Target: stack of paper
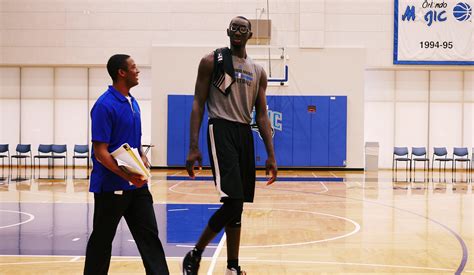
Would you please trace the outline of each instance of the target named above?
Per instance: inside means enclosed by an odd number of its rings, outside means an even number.
[[[127,142],[118,148],[113,152],[111,154],[117,162],[118,166],[125,170],[127,172],[140,175],[142,176],[142,180],[146,180],[151,177],[151,173],[146,167],[142,160],[137,148],[132,148]]]

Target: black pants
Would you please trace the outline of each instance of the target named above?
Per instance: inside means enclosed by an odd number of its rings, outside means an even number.
[[[169,274],[165,256],[163,248],[158,236],[158,230],[153,205],[153,200],[148,188],[135,189],[137,190],[124,191],[122,195],[116,194],[112,192],[96,193],[94,196],[95,202],[94,208],[93,231],[89,239],[87,247],[84,274],[107,274],[109,268],[112,248],[112,244],[120,218],[124,217],[128,225],[136,243],[146,270],[146,274]]]

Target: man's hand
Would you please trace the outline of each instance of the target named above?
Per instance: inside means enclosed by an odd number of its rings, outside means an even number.
[[[270,173],[271,171],[271,176],[266,185],[270,185],[277,180],[277,166],[276,161],[274,157],[269,157],[266,161],[265,165],[266,167],[266,175],[268,176]]]
[[[187,157],[186,164],[186,169],[189,176],[193,179],[195,178],[194,169],[195,162],[197,161],[199,166],[198,165],[199,169],[202,169],[202,156],[200,150],[197,148],[193,148],[195,149],[190,149],[190,150]]]
[[[146,181],[143,176],[138,174],[128,173],[128,181],[132,183],[132,184],[138,188],[140,188],[145,184],[147,183],[147,179]]]

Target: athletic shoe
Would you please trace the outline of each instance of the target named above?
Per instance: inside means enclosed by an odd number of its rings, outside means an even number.
[[[183,270],[183,275],[197,275],[198,273],[199,268],[201,259],[201,257],[197,255],[195,249],[193,249],[187,253],[183,260],[182,266]]]
[[[241,270],[240,266],[236,268],[230,268],[232,269],[227,268],[225,274],[226,275],[246,275],[246,272]]]

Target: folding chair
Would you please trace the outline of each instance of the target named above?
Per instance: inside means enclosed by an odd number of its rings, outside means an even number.
[[[413,164],[413,182],[416,182],[416,163],[419,162],[423,162],[423,182],[425,182],[427,178],[429,183],[429,169],[430,161],[428,157],[427,159],[427,152],[425,147],[412,147],[411,157],[411,161]]]
[[[75,160],[78,159],[86,159],[87,161],[87,169],[86,173],[87,175],[85,179],[89,179],[89,163],[90,159],[89,154],[89,146],[87,145],[76,145],[74,146],[73,165],[73,179],[76,179],[75,174]]]
[[[454,147],[453,150],[453,159],[452,174],[452,178],[453,182],[456,182],[456,169],[457,171],[456,163],[459,162],[468,164],[466,169],[467,171],[466,182],[470,181],[469,180],[469,171],[471,163],[471,161],[469,158],[469,153],[467,148],[465,147]]]
[[[31,144],[18,144],[16,147],[16,153],[15,155],[11,155],[10,160],[10,170],[11,170],[13,163],[14,158],[16,160],[17,168],[17,177],[11,180],[16,181],[20,181],[27,180],[26,176],[27,166],[27,159],[31,160],[30,161],[30,168],[32,168],[32,161]],[[23,179],[21,176],[21,164],[22,160],[25,160],[25,176]]]
[[[50,173],[51,168],[52,150],[52,145],[50,144],[40,144],[38,147],[38,154],[33,157],[33,177],[35,176],[36,160],[38,160],[38,169],[39,173],[38,175],[38,179],[47,179],[51,178]],[[40,163],[42,159],[46,159],[48,162],[48,177],[44,178],[41,178],[41,174]]]
[[[5,180],[6,178],[4,174],[5,164],[5,160],[6,158],[8,162],[10,162],[9,145],[7,144],[0,144],[0,157],[2,160],[2,175],[0,178],[1,181]],[[9,167],[10,167],[10,165],[6,166]]]
[[[53,144],[52,147],[52,161],[53,179],[54,177],[54,165],[55,167],[54,161],[57,159],[63,159],[64,163],[64,179],[66,179],[67,175],[67,145],[61,145]]]
[[[435,164],[437,160],[439,163],[439,182],[441,182],[441,164],[444,163],[444,182],[446,182],[446,163],[451,162],[452,164],[453,160],[452,158],[448,158],[448,153],[446,147],[434,147],[433,150],[434,148],[432,159],[432,179],[434,183],[434,174]]]
[[[406,175],[406,182],[407,182],[411,181],[411,159],[407,156],[409,155],[408,148],[406,147],[394,147],[392,165],[392,181],[396,182],[397,180],[398,165],[397,165],[399,161],[407,163],[406,164],[406,169],[405,167]],[[395,176],[393,175],[393,171],[395,171]],[[408,178],[408,173],[410,174],[410,178]]]

